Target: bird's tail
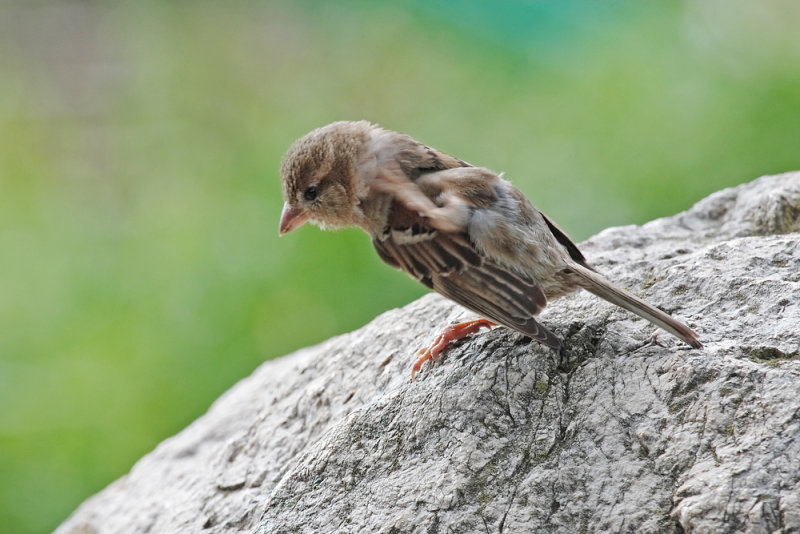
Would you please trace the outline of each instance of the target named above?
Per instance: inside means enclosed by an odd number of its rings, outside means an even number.
[[[601,275],[590,269],[575,263],[571,263],[570,268],[583,282],[582,287],[594,294],[643,318],[660,327],[695,348],[703,348],[697,334],[687,326],[624,290],[615,286]]]

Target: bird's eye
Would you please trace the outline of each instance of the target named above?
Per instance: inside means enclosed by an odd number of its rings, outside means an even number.
[[[305,190],[304,195],[305,200],[310,201],[312,201],[316,199],[317,195],[317,188],[314,186],[310,186]]]

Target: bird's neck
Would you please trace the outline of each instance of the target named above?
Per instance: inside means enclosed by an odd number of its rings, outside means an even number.
[[[360,199],[357,208],[359,221],[357,225],[364,230],[371,236],[381,235],[386,225],[392,201],[392,197],[387,194],[374,194],[364,198]]]

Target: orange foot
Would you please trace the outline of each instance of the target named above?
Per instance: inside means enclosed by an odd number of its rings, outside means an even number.
[[[462,339],[471,334],[476,332],[485,327],[489,329],[497,324],[485,319],[480,319],[461,323],[445,328],[442,332],[431,345],[419,351],[421,356],[412,369],[412,380],[425,362],[432,360],[438,363],[440,354],[453,342]]]

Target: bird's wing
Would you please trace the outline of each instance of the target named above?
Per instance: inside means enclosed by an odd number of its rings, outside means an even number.
[[[515,272],[480,254],[466,233],[444,232],[434,229],[426,221],[396,201],[389,214],[384,232],[373,239],[373,244],[382,259],[391,265],[402,269],[427,286],[465,307],[493,321],[518,331],[554,348],[560,347],[560,339],[533,319],[546,306],[547,298],[538,283],[525,275]]]
[[[572,260],[581,265],[593,271],[595,270],[588,265],[585,258],[582,253],[567,235],[553,222],[547,216],[540,212],[539,212],[552,234],[561,245],[565,247]]]

